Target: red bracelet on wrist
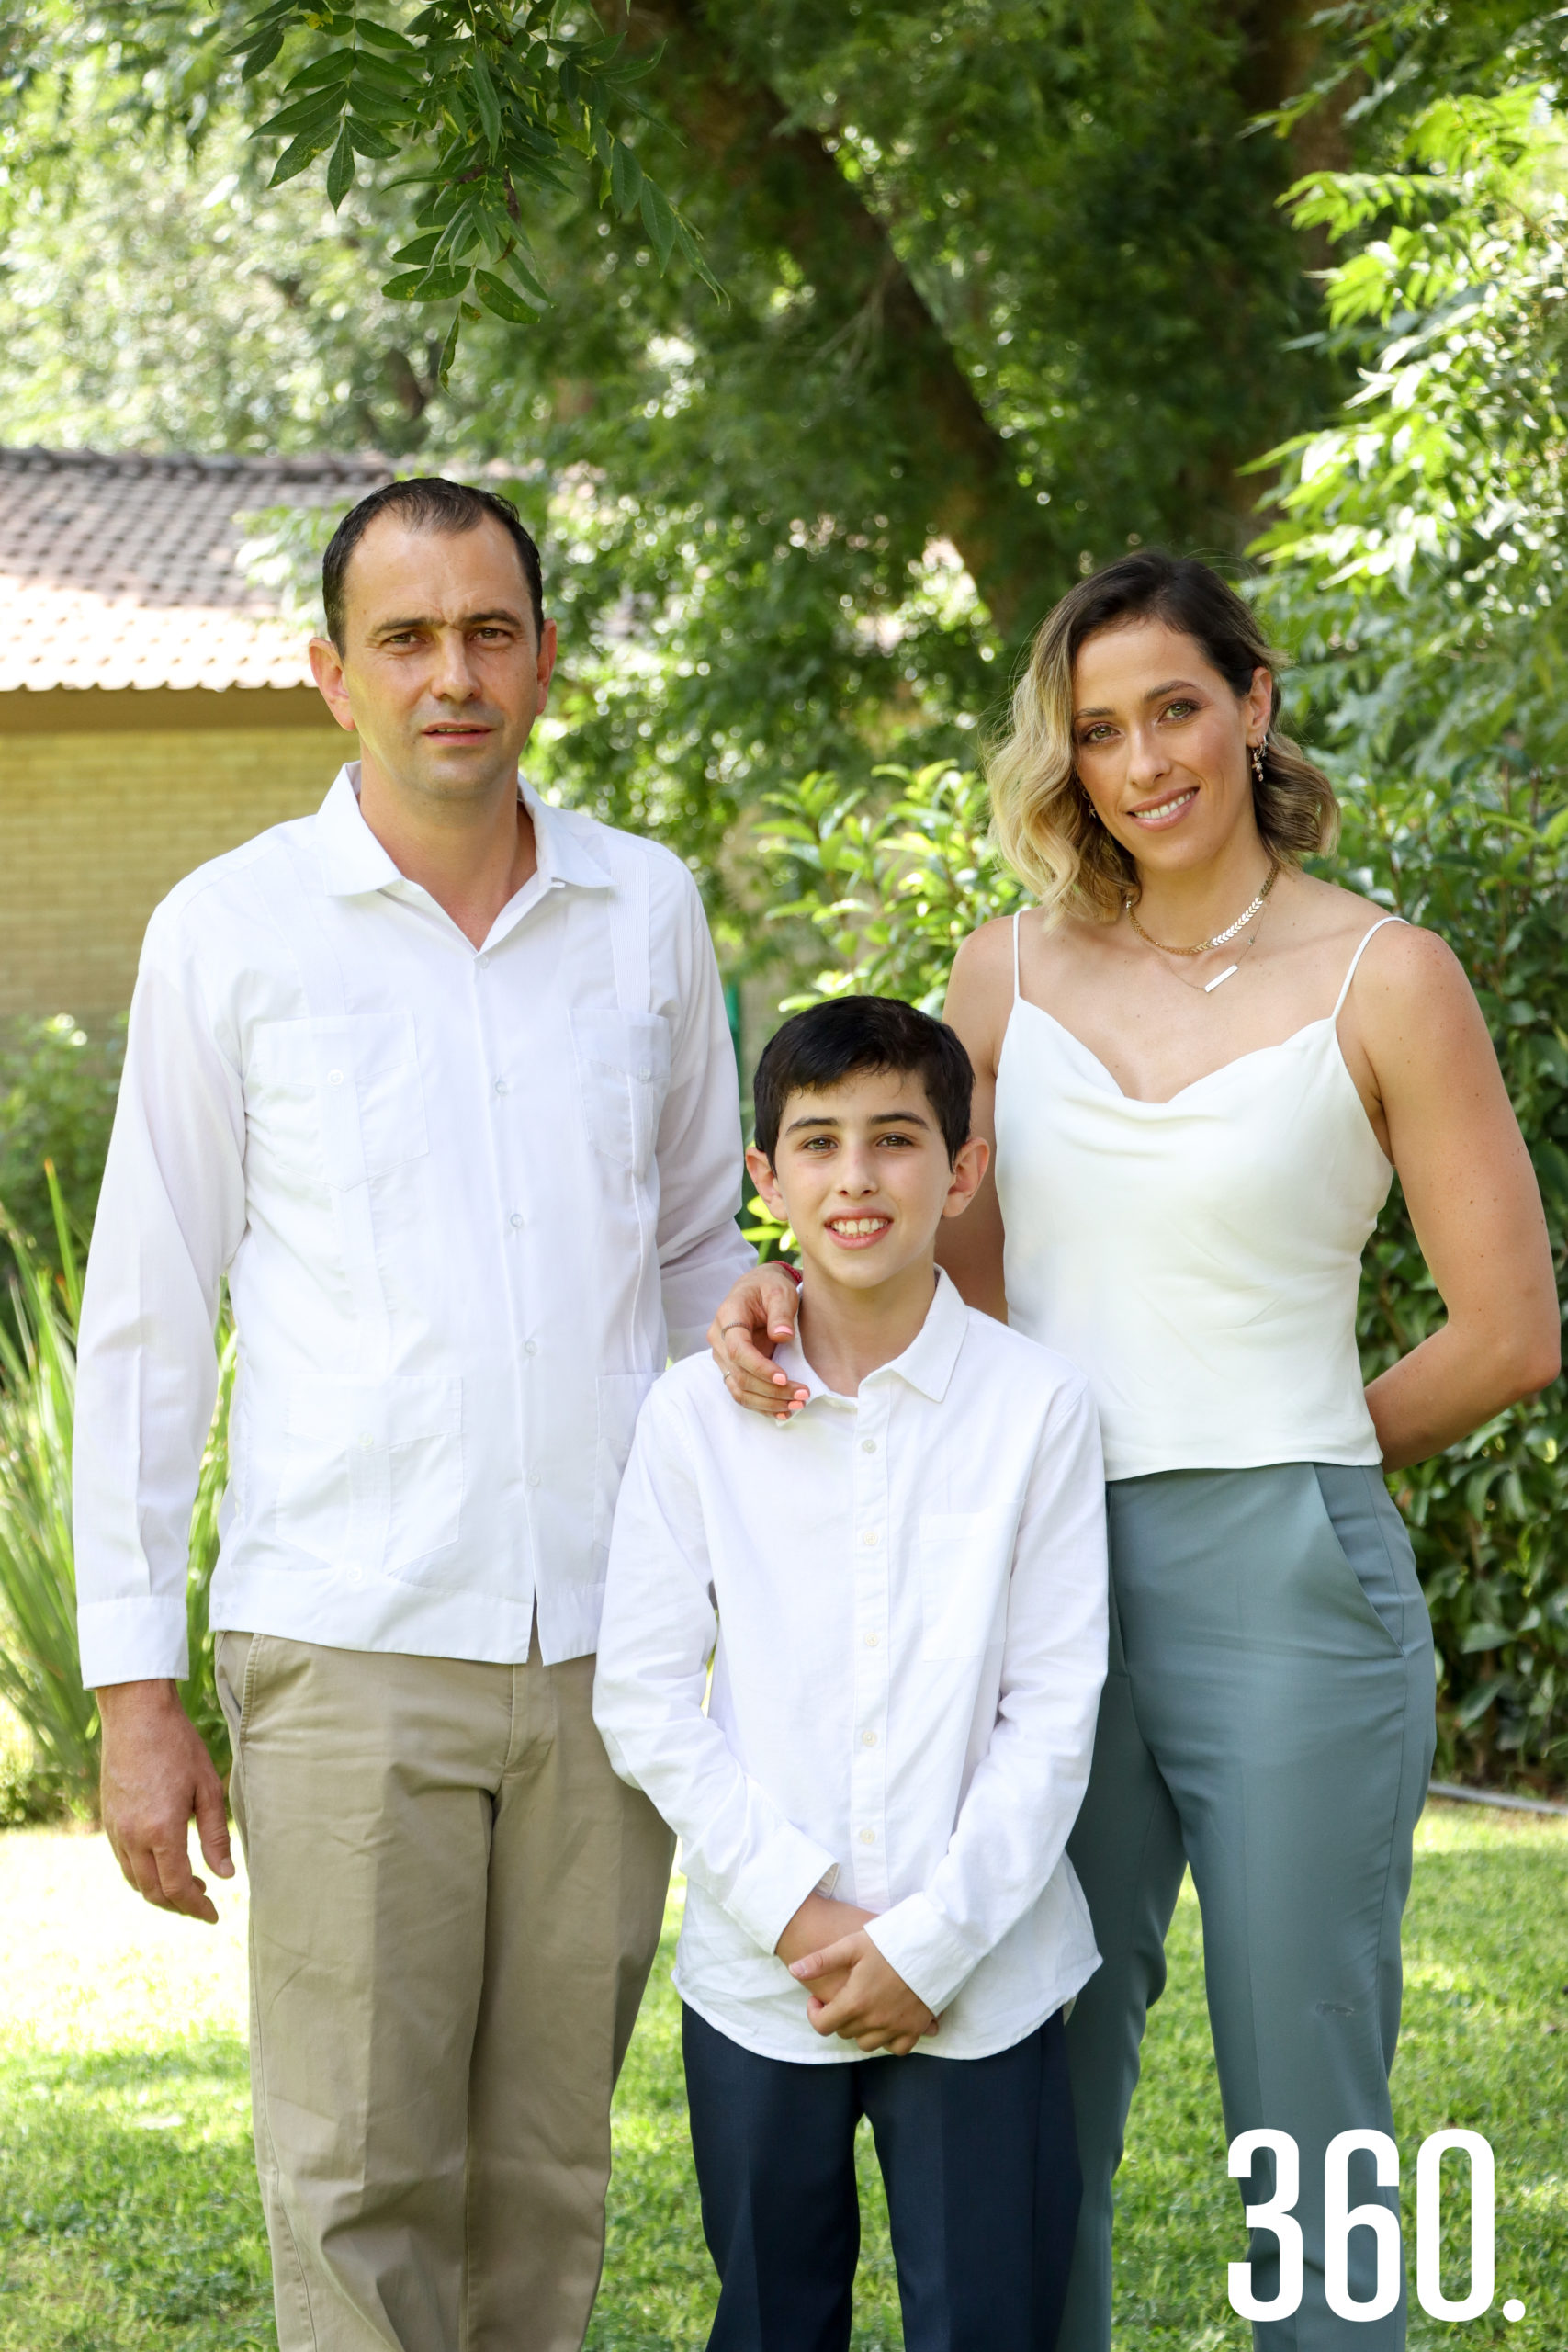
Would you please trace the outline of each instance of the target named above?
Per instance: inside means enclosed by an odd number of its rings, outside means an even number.
[[[803,1283],[803,1276],[799,1268],[789,1261],[779,1259],[771,1261],[786,1272],[799,1288]]]

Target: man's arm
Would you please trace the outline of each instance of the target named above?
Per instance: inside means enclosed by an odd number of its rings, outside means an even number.
[[[1087,1784],[1107,1653],[1108,1611],[1103,1472],[1097,1418],[1082,1385],[1054,1399],[1021,1520],[1010,1583],[998,1721],[965,1795],[946,1850],[925,1888],[875,1918],[864,1932],[904,1984],[935,2013],[946,2007],[975,1968],[1039,1899],[1062,1856]],[[836,1967],[853,1958],[847,1944],[808,1957]],[[833,2004],[821,2024],[826,2030],[845,2030]],[[797,1963],[796,1975],[810,1983],[816,1969]]]
[[[87,1270],[79,1339],[74,1459],[74,1536],[83,1680],[97,1691],[103,1743],[104,1825],[126,1879],[155,1905],[210,1921],[218,1915],[187,1859],[187,1828],[194,1815],[207,1862],[220,1876],[232,1875],[220,1782],[174,1687],[188,1671],[186,1595],[190,1515],[218,1386],[215,1328],[220,1281],[244,1227],[243,1107],[237,1069],[213,1033],[193,967],[167,910],[154,916],[132,1006],[126,1061]]]
[[[593,1714],[615,1770],[644,1792],[682,1839],[687,1876],[708,1891],[761,1950],[773,1953],[801,1907],[835,1869],[837,1859],[795,1826],[744,1769],[703,1706],[717,1627],[705,1534],[683,1417],[666,1383],[653,1391],[640,1417],[614,1522],[594,1686]]]
[[[656,1144],[660,1195],[657,1241],[670,1351],[676,1359],[696,1351],[719,1299],[756,1261],[736,1222],[743,1174],[738,1076],[717,967],[700,899],[689,876],[682,875],[675,910],[680,1002],[671,1044],[671,1068]]]

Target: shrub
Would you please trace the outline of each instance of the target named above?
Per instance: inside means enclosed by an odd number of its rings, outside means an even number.
[[[91,1231],[109,1136],[124,1051],[124,1020],[118,1021],[96,1041],[66,1012],[42,1020],[13,1023],[0,1034],[0,1196],[13,1223],[48,1251],[56,1227],[44,1167],[51,1164],[73,1231],[81,1237]]]
[[[12,1329],[0,1323],[0,1693],[30,1737],[32,1755],[25,1778],[11,1770],[5,1802],[13,1816],[62,1807],[96,1816],[100,1728],[95,1699],[82,1685],[78,1663],[71,1487],[75,1368],[74,1343],[81,1300],[80,1273],[64,1197],[53,1167],[45,1167],[45,1182],[60,1261],[58,1272],[9,1216],[4,1227],[15,1261],[10,1296]],[[227,1475],[227,1412],[235,1363],[232,1330],[221,1337],[220,1400],[205,1453],[192,1522],[188,1594],[192,1671],[180,1694],[224,1770],[228,1760],[227,1731],[216,1697],[206,1600],[217,1551],[217,1513]]]
[[[91,1813],[96,1806],[98,1723],[94,1696],[84,1690],[77,1667],[74,1576],[71,1525],[71,1474],[74,1386],[73,1337],[80,1304],[80,1283],[62,1197],[51,1170],[49,1187],[63,1270],[56,1278],[17,1227],[6,1227],[17,1264],[10,1285],[14,1329],[0,1331],[0,1599],[6,1621],[0,1627],[0,1691],[32,1738],[34,1776],[71,1808]]]

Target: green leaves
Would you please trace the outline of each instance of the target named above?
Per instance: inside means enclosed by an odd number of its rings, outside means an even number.
[[[890,789],[876,799],[826,772],[806,775],[786,792],[768,796],[759,847],[773,889],[768,920],[780,924],[807,920],[821,935],[833,961],[816,975],[812,990],[783,1009],[859,989],[893,995],[939,1012],[955,949],[971,930],[1023,904],[1023,891],[988,845],[989,806],[984,780],[975,773],[937,762],[918,770],[886,764],[874,773]]]
[[[622,141],[616,140],[614,143],[610,175],[612,197],[617,210],[624,215],[630,213],[639,201],[643,179],[641,167],[636,153]]]
[[[353,182],[355,175],[354,153],[348,127],[345,122],[340,131],[329,162],[326,176],[326,187],[329,199],[334,210],[340,207]]]
[[[1359,360],[1362,387],[1334,424],[1273,454],[1285,467],[1273,525],[1258,546],[1278,579],[1268,598],[1280,623],[1320,648],[1341,684],[1334,689],[1339,745],[1360,769],[1394,761],[1413,777],[1447,792],[1460,769],[1506,756],[1512,770],[1539,771],[1553,794],[1568,757],[1562,648],[1568,640],[1568,412],[1562,390],[1568,346],[1568,207],[1560,165],[1565,122],[1534,76],[1483,95],[1447,92],[1416,109],[1395,143],[1393,168],[1375,174],[1317,174],[1291,192],[1298,220],[1325,227],[1348,248],[1325,278],[1330,321]]]
[[[547,204],[570,186],[570,172],[587,163],[601,166],[601,198],[624,218],[638,216],[662,272],[677,254],[715,293],[719,290],[692,231],[614,126],[617,118],[638,109],[634,88],[654,61],[628,59],[619,39],[586,40],[557,27],[569,14],[555,5],[535,6],[522,20],[486,0],[437,0],[402,28],[356,6],[348,11],[303,0],[274,0],[251,17],[236,47],[245,80],[265,80],[281,62],[293,69],[278,93],[285,102],[259,126],[257,137],[288,139],[271,176],[275,187],[300,175],[325,153],[327,195],[336,209],[355,183],[355,157],[413,162],[408,184],[423,190],[419,225],[436,233],[434,244],[383,289],[394,300],[474,304],[512,324],[531,324],[549,300],[527,261],[527,207]],[[446,368],[455,353],[456,324],[447,336]]]
[[[540,310],[546,307],[547,298],[541,294],[522,293],[493,272],[480,268],[474,272],[472,286],[487,310],[509,322],[530,325]]]
[[[654,183],[645,178],[641,182],[638,202],[644,226],[658,255],[661,269],[667,266],[678,234],[676,218],[667,199]]]
[[[470,67],[472,89],[484,136],[493,158],[501,146],[502,130],[501,106],[483,51],[476,45]]]

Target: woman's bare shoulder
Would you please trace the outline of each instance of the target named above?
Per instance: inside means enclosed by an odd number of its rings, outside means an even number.
[[[951,972],[943,1015],[962,1038],[982,1077],[994,1073],[1011,1007],[1013,992],[1013,926],[1011,918],[997,918],[978,927],[964,940],[957,951]]]
[[[1438,933],[1404,918],[1390,922],[1391,909],[1357,892],[1302,877],[1314,897],[1303,908],[1314,954],[1322,959],[1324,983],[1334,987],[1354,959],[1355,974],[1348,1006],[1349,1036],[1360,1039],[1375,1066],[1387,1053],[1404,1053],[1416,1039],[1427,1049],[1439,1039],[1443,1052],[1468,1049],[1485,1033],[1472,985],[1457,956]]]
[[[1343,944],[1351,951],[1379,925],[1383,925],[1357,973],[1385,975],[1393,986],[1419,985],[1438,973],[1462,979],[1462,968],[1441,935],[1395,913],[1391,908],[1355,890],[1306,876],[1297,876],[1297,887],[1303,895],[1303,911],[1313,936],[1325,943]]]
[[[1014,919],[1009,915],[989,920],[966,935],[957,950],[953,967],[955,979],[961,974],[966,983],[983,985],[996,974],[1005,974],[1010,989],[1013,955]]]
[[[1277,905],[1289,897],[1302,924],[1311,936],[1327,939],[1343,935],[1353,939],[1391,910],[1356,890],[1296,871],[1288,873],[1285,885],[1275,893]]]

